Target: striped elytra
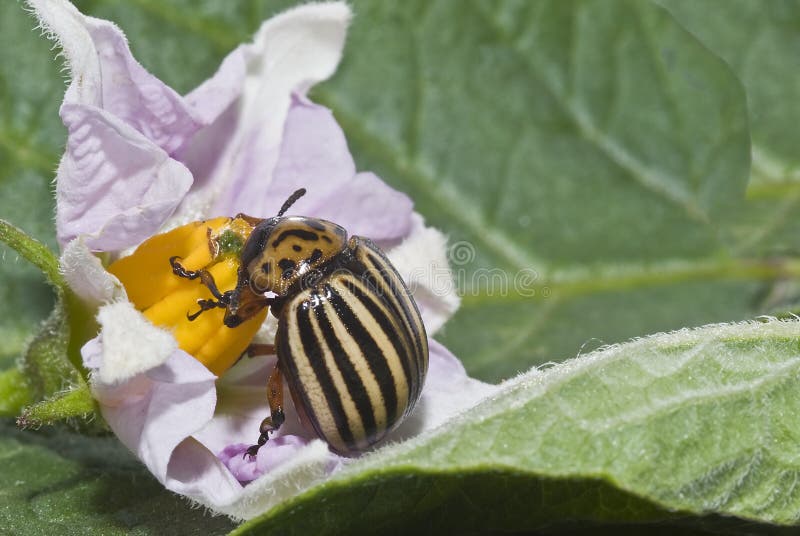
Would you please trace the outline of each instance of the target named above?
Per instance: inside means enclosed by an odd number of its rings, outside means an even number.
[[[307,217],[283,217],[284,213],[306,190],[298,190],[286,202],[276,216],[265,220],[238,215],[254,227],[241,250],[237,284],[233,290],[220,292],[209,272],[185,270],[175,257],[169,259],[176,276],[200,280],[211,292],[215,299],[198,301],[201,310],[188,316],[192,319],[211,308],[225,308],[224,323],[232,330],[268,306],[279,322],[274,345],[258,345],[262,351],[276,353],[278,359],[267,386],[270,415],[262,421],[258,442],[246,451],[253,457],[283,422],[283,378],[287,384],[302,422],[339,454],[355,454],[379,442],[411,413],[421,394],[428,366],[428,346],[425,328],[415,302],[399,274],[379,248],[368,239],[354,235],[348,240],[346,230],[333,222]]]
[[[379,441],[409,414],[419,397],[427,370],[428,352],[425,330],[415,304],[399,275],[379,249],[367,239],[353,236],[348,243],[347,253],[338,258],[327,275],[315,284],[292,295],[280,308],[276,347],[280,365],[289,385],[296,406],[317,434],[336,451],[345,454],[364,450]]]

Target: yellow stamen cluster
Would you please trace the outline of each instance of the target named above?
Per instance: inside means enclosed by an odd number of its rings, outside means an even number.
[[[191,280],[174,275],[169,261],[170,257],[179,256],[181,265],[187,270],[209,270],[221,292],[235,288],[241,248],[253,229],[252,223],[242,218],[219,217],[215,219],[191,223],[151,238],[140,245],[134,253],[111,264],[108,268],[125,286],[130,301],[153,323],[172,331],[181,349],[192,355],[218,376],[231,367],[245,350],[265,318],[267,309],[233,329],[223,325],[224,309],[220,308],[205,311],[193,321],[188,321],[187,314],[199,311],[198,299],[214,299],[209,290],[197,279]]]

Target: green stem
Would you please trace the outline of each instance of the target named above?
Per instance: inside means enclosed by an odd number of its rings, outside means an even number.
[[[57,257],[47,246],[30,236],[20,229],[5,220],[0,219],[0,241],[6,244],[42,271],[49,282],[62,296],[68,287],[59,269],[59,262]]]

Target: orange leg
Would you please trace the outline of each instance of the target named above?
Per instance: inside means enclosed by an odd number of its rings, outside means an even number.
[[[246,351],[248,357],[252,357],[264,355],[275,355],[275,346],[271,344],[254,343],[249,345]]]
[[[249,447],[243,456],[248,456],[255,457],[258,451],[269,439],[269,433],[278,430],[285,420],[285,416],[283,410],[283,385],[282,374],[278,365],[276,365],[271,374],[268,380],[267,389],[267,396],[270,409],[270,416],[264,419],[260,426],[260,435],[256,444]]]
[[[239,356],[236,362],[238,364],[247,354],[247,357],[251,358],[259,356],[275,355],[275,346],[270,344],[253,343],[249,345],[245,351]]]

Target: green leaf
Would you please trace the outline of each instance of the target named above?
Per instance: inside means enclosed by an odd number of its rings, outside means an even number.
[[[711,10],[709,4],[690,0],[659,0],[679,22],[695,35],[709,48],[724,59],[739,77],[747,90],[753,143],[754,187],[782,186],[791,189],[800,185],[800,156],[797,151],[797,126],[800,119],[800,110],[795,104],[800,93],[800,70],[797,65],[797,56],[800,51],[800,6],[796,2],[776,1],[753,3],[746,0],[715,1]]]
[[[196,508],[191,508],[185,500],[165,490],[129,452],[114,438],[85,437],[60,429],[47,428],[37,432],[16,430],[12,422],[0,421],[0,455],[4,466],[0,474],[0,525],[5,533],[23,536],[76,535],[98,535],[107,536],[128,534],[145,535],[173,534],[190,535],[218,535],[227,533],[233,526],[227,518],[213,517]]]
[[[797,149],[800,138],[798,127],[800,120],[800,69],[796,63],[800,50],[800,4],[793,2],[770,2],[754,3],[743,0],[736,0],[714,3],[714,9],[704,9],[702,3],[679,0],[662,0],[662,4],[705,45],[725,60],[739,77],[746,88],[752,136],[753,168],[747,194],[747,204],[733,230],[737,238],[737,251],[766,255],[797,255],[800,245],[800,156]],[[796,305],[800,300],[800,289],[784,280],[776,283],[766,294],[774,311],[798,311]]]
[[[719,325],[658,335],[602,350],[541,371],[536,370],[502,385],[498,393],[461,417],[423,436],[392,446],[354,462],[328,482],[240,527],[234,534],[308,534],[361,533],[376,529],[396,532],[420,526],[426,534],[541,529],[565,519],[593,522],[624,519],[639,522],[715,513],[775,524],[800,523],[800,492],[795,483],[800,474],[800,396],[796,395],[800,372],[800,322],[775,322]]]

